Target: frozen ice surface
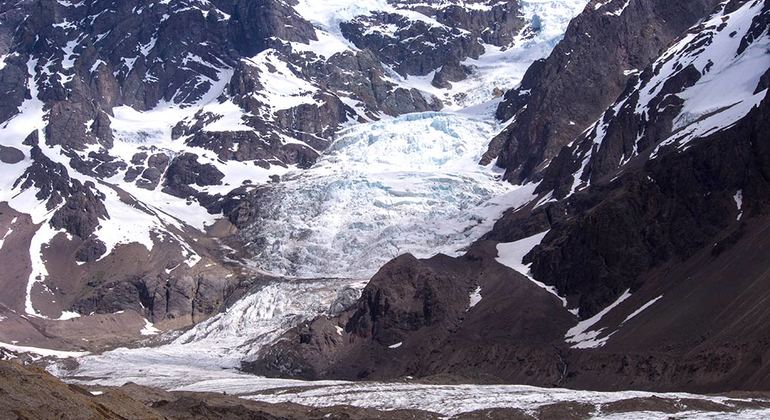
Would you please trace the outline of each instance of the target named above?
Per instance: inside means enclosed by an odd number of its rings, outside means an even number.
[[[283,275],[302,277],[369,277],[388,260],[407,252],[419,257],[429,257],[438,253],[456,255],[490,229],[505,209],[534,198],[531,194],[500,202],[494,200],[520,188],[500,181],[500,171],[493,166],[484,167],[478,164],[489,140],[500,128],[494,123],[455,113],[419,113],[353,127],[341,132],[327,153],[309,170],[287,174],[282,181],[263,193],[254,225],[244,234],[257,254],[254,263],[263,270]]]

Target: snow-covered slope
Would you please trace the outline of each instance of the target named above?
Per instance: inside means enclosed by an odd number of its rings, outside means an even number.
[[[688,149],[694,141],[731,127],[762,101],[767,92],[767,73],[770,68],[770,34],[767,27],[769,10],[766,2],[757,0],[742,2],[724,2],[718,11],[696,27],[666,51],[652,65],[637,76],[636,80],[616,103],[611,106],[587,132],[585,139],[577,142],[572,146],[575,159],[581,166],[575,173],[571,193],[584,188],[592,181],[614,176],[628,163],[634,159],[655,158],[665,152]]]

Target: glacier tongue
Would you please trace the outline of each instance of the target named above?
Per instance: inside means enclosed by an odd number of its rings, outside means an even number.
[[[383,264],[397,255],[412,253],[419,257],[429,257],[439,252],[455,255],[488,230],[505,208],[489,200],[516,188],[499,180],[501,174],[492,167],[482,167],[477,163],[498,127],[494,123],[452,113],[419,113],[373,123],[359,125],[342,132],[329,151],[309,170],[288,174],[282,182],[264,192],[259,198],[256,221],[244,233],[256,255],[254,263],[266,271],[282,275],[304,277],[369,277]]]
[[[110,385],[120,385],[130,382],[170,389],[216,378],[223,369],[227,369],[229,375],[239,375],[231,370],[239,367],[242,359],[256,352],[264,345],[274,341],[284,332],[302,321],[325,314],[333,313],[337,302],[342,304],[358,297],[366,282],[353,282],[348,279],[326,279],[288,280],[284,279],[259,286],[249,295],[239,300],[225,311],[197,325],[167,344],[156,347],[120,348],[98,355],[83,357],[78,360],[79,366],[75,371],[65,373],[72,378],[87,377],[93,379],[88,382]],[[56,370],[57,366],[53,365],[50,369]]]

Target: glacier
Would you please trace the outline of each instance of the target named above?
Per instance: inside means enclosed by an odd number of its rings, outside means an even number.
[[[156,386],[168,387],[186,378],[206,376],[224,369],[231,373],[241,359],[276,339],[284,331],[302,321],[328,312],[340,294],[358,293],[378,268],[395,256],[406,253],[425,258],[440,253],[457,255],[488,231],[505,210],[533,200],[534,185],[514,186],[500,180],[502,173],[494,165],[482,166],[478,163],[490,140],[503,127],[493,117],[499,99],[489,101],[493,87],[514,88],[532,62],[547,55],[563,34],[569,21],[582,10],[587,0],[522,0],[522,12],[538,31],[521,35],[509,49],[487,47],[487,53],[467,64],[476,70],[467,84],[456,83],[445,98],[445,112],[418,113],[348,126],[337,134],[331,146],[309,170],[290,168],[277,172],[282,181],[268,184],[265,173],[254,174],[261,186],[256,221],[244,233],[253,254],[252,268],[281,276],[283,280],[261,285],[223,312],[180,335],[164,334],[165,345],[132,349],[120,349],[79,359],[80,367],[67,375],[95,377],[101,383],[121,383],[149,378]],[[319,38],[310,47],[331,54],[354,47],[338,32],[338,21],[343,17],[391,8],[385,1],[373,0],[354,5],[348,1],[318,2],[301,1],[294,8],[313,23]],[[127,157],[134,153],[131,124],[138,122],[144,132],[158,133],[152,140],[165,146],[169,144],[168,124],[170,108],[137,115],[129,109],[117,109],[113,121],[118,129],[118,145]],[[406,77],[395,81],[402,86],[421,88],[427,96],[434,87],[420,78]],[[461,90],[468,93],[461,102],[451,99]],[[162,371],[167,383],[149,374],[153,371]],[[240,181],[243,171],[236,171],[238,176],[225,178]],[[292,48],[301,49],[308,47],[292,42]],[[205,225],[208,220],[201,220],[195,225]]]
[[[368,278],[388,260],[405,253],[411,253],[418,257],[429,257],[439,252],[455,256],[486,232],[512,203],[494,199],[520,188],[500,181],[501,172],[492,165],[484,167],[478,164],[489,140],[499,128],[496,123],[455,113],[418,113],[349,128],[341,133],[328,150],[311,169],[287,173],[283,181],[267,189],[259,198],[256,220],[242,235],[252,241],[253,263],[260,269],[274,274],[297,277],[345,277]]]

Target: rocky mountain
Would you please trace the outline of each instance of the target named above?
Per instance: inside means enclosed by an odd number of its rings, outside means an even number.
[[[234,392],[251,400],[286,402],[295,397],[319,406],[329,399],[362,407],[424,409],[450,416],[473,411],[414,401],[383,406],[357,399],[362,393],[437,392],[447,402],[455,390],[429,388],[425,383],[522,384],[575,389],[715,392],[768,390],[770,368],[764,357],[770,333],[766,326],[769,166],[770,8],[769,0],[508,0],[327,0],[169,0],[101,1],[27,0],[0,5],[0,85],[7,99],[0,105],[0,248],[0,344],[5,356],[43,363],[58,357],[47,369],[71,382],[91,386],[135,382],[174,391]],[[197,407],[205,413],[252,415],[261,405],[238,406],[230,399],[163,393],[136,402],[136,387],[122,400],[134,409],[163,414]],[[580,419],[602,410],[592,395],[585,405],[558,406]],[[47,387],[96,410],[113,408],[84,397],[45,381]],[[313,414],[383,415],[345,408]],[[330,380],[311,386],[291,379]],[[725,399],[718,411],[739,405]],[[392,381],[361,384],[335,380]],[[478,409],[503,407],[485,401]]]
[[[502,208],[463,214],[510,188],[498,182],[494,169],[477,167],[478,152],[495,133],[496,125],[473,114],[432,115],[486,102],[516,84],[532,61],[545,55],[560,38],[566,24],[583,6],[582,2],[558,0],[545,12],[539,2],[498,1],[366,1],[362,2],[153,0],[77,2],[50,0],[27,0],[0,5],[0,84],[6,98],[0,106],[0,177],[0,261],[9,268],[0,278],[5,290],[0,299],[9,328],[0,328],[0,341],[56,348],[91,348],[193,325],[219,312],[242,296],[280,276],[368,277],[377,267],[402,251],[416,251],[442,244],[447,250],[460,248],[485,233],[481,227],[465,233],[482,218],[489,228]],[[340,133],[359,127],[354,137],[367,144],[361,128],[383,121],[383,139],[401,115],[423,113],[423,122],[412,124],[455,143],[437,151],[462,157],[394,171],[392,182],[376,185],[389,208],[375,202],[371,221],[353,221],[346,242],[364,228],[382,230],[398,201],[411,194],[419,201],[403,218],[404,231],[444,215],[457,220],[457,232],[390,239],[384,231],[353,243],[366,249],[366,262],[354,268],[340,265],[352,259],[333,250],[341,240],[327,240],[329,221],[320,216],[308,227],[293,221],[329,211],[330,194],[319,201],[319,191],[339,191],[339,177],[356,178],[359,172],[331,154],[350,153],[362,163],[369,159]],[[458,183],[475,182],[479,185],[449,197],[430,198],[448,176]],[[425,189],[413,195],[398,184],[408,172],[423,173]],[[457,200],[457,205],[440,214],[434,212],[436,200]],[[470,126],[462,132],[448,130],[453,124]],[[321,168],[346,169],[345,174],[331,174]],[[397,145],[401,154],[413,151],[413,146]],[[277,226],[293,226],[284,237]],[[332,251],[336,257],[319,267]]]
[[[599,389],[643,389],[709,392],[737,389],[768,389],[768,365],[762,359],[770,331],[765,327],[767,196],[768,94],[770,2],[764,1],[729,1],[680,18],[693,23],[640,70],[626,73],[627,84],[586,129],[577,127],[571,136],[550,130],[550,145],[567,144],[542,163],[530,200],[510,210],[462,258],[436,257],[425,261],[403,256],[383,267],[364,290],[358,303],[341,314],[304,322],[242,365],[254,373],[308,378],[387,379],[411,376]],[[520,108],[507,106],[529,86],[527,80],[558,59],[575,40],[569,35],[593,19],[606,25],[615,18],[632,17],[655,2],[631,1],[626,9],[607,2],[594,2],[571,24],[566,37],[546,61],[532,65],[520,88],[507,95],[497,114],[518,108],[503,138],[522,124],[532,124],[526,112],[540,97],[522,100]],[[582,44],[588,57],[627,48],[623,37],[614,35],[614,41]],[[567,72],[548,75],[576,92],[584,88]],[[525,179],[533,175],[537,164],[522,172],[519,166],[508,166],[509,179]],[[545,147],[521,149],[529,162],[542,162]],[[563,104],[575,105],[570,96],[562,96]],[[563,115],[543,114],[557,122]],[[645,24],[625,30],[652,29]],[[586,39],[599,34],[580,31]],[[623,61],[607,68],[623,69]]]

